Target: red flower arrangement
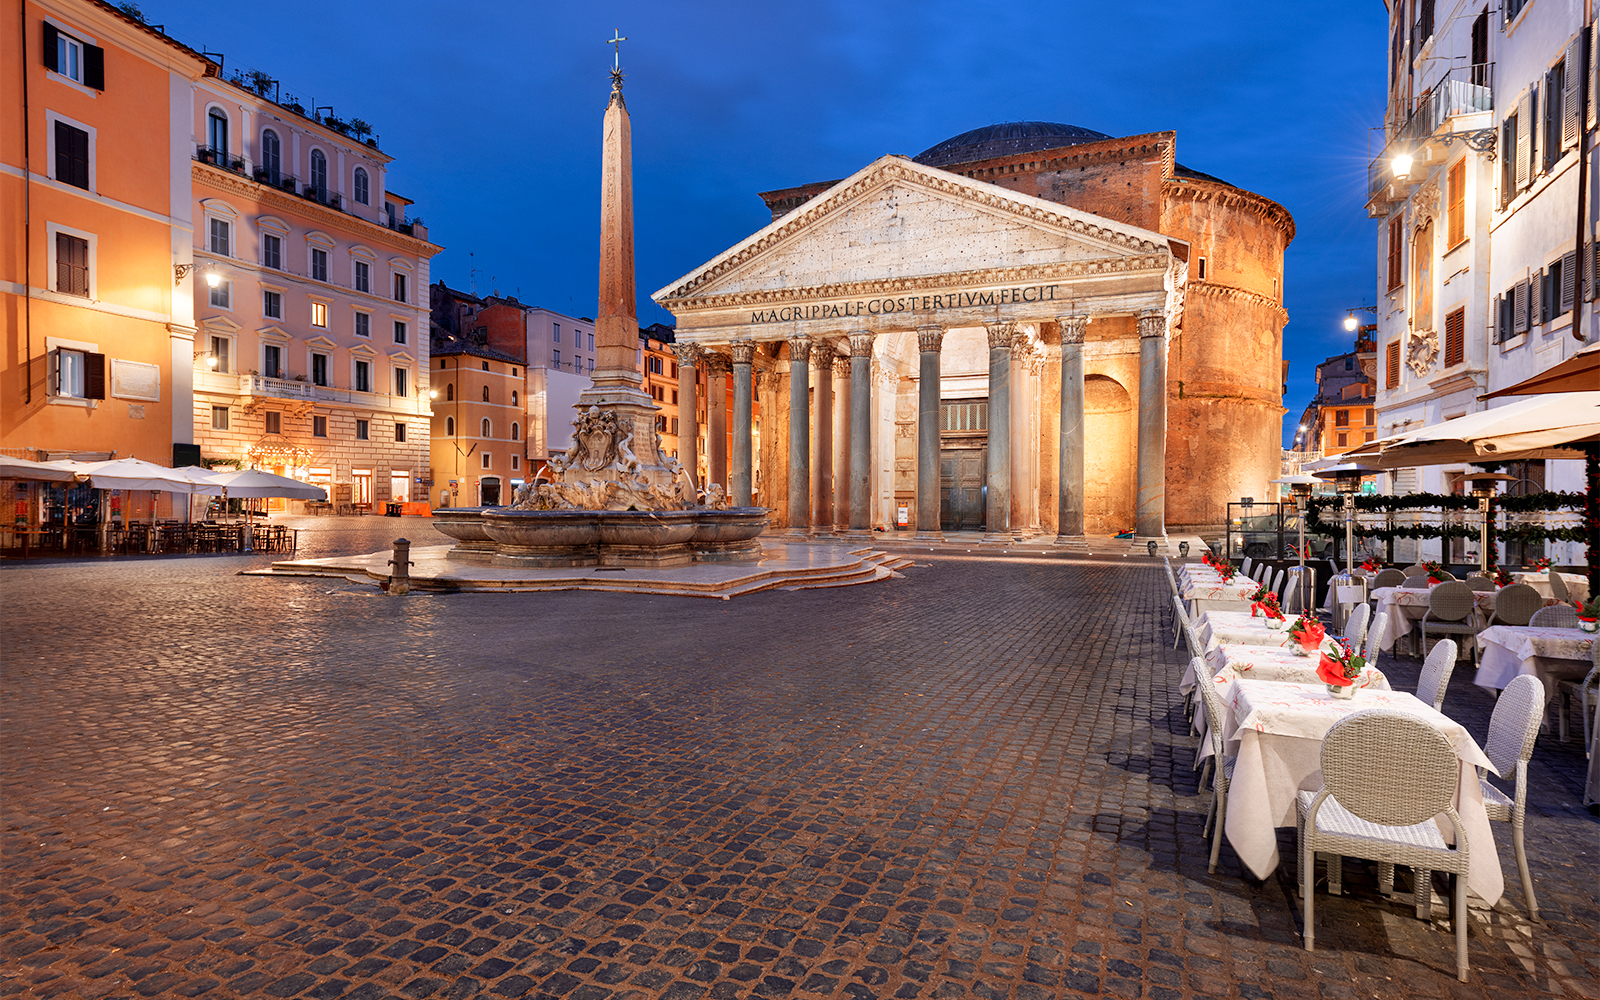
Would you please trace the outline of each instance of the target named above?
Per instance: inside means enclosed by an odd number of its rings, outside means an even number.
[[[1421,564],[1427,572],[1429,585],[1434,585],[1442,582],[1447,571],[1438,561],[1425,561]]]
[[[1589,632],[1597,631],[1597,626],[1600,626],[1600,595],[1586,602],[1572,601],[1580,622],[1580,628]]]
[[[1515,582],[1514,576],[1503,566],[1497,566],[1494,574],[1493,581],[1497,587],[1505,587]]]
[[[1551,559],[1547,557],[1542,557],[1532,561],[1530,565],[1537,571],[1548,571],[1551,566]]]
[[[1224,584],[1230,583],[1238,571],[1231,563],[1225,562],[1221,562],[1213,565],[1213,567],[1218,574]]]
[[[1289,635],[1308,653],[1319,649],[1326,636],[1324,626],[1316,619],[1301,614],[1289,628]]]
[[[1383,561],[1374,557],[1368,557],[1361,565],[1362,569],[1370,573],[1375,573],[1383,569],[1384,565]]]
[[[1284,617],[1277,594],[1268,589],[1266,585],[1262,585],[1247,598],[1251,603],[1251,614],[1253,618],[1259,616],[1272,620],[1282,620]]]
[[[1327,684],[1339,687],[1348,687],[1354,684],[1366,666],[1365,658],[1350,647],[1338,642],[1331,652],[1321,652],[1317,672],[1318,677]]]

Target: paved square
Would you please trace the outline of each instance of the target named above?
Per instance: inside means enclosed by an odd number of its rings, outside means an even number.
[[[1197,792],[1160,567],[1146,559],[939,554],[885,583],[836,590],[756,594],[729,602],[589,593],[385,597],[331,580],[289,581],[233,576],[272,557],[203,557],[3,566],[3,776],[0,993],[29,996],[741,998],[745,997],[1600,997],[1600,824],[1578,805],[1585,757],[1576,744],[1539,739],[1528,838],[1544,924],[1527,923],[1506,826],[1495,827],[1508,893],[1493,910],[1473,910],[1470,983],[1457,984],[1445,906],[1431,926],[1379,897],[1371,869],[1349,863],[1345,899],[1318,895],[1318,952],[1302,950],[1293,860],[1262,884],[1246,882],[1226,845],[1218,874],[1206,874],[1205,797]],[[302,556],[373,550],[401,532],[423,545],[439,538],[423,520],[332,519],[308,524]],[[1491,704],[1462,666],[1444,707],[1481,738]],[[1397,688],[1415,684],[1416,660],[1383,660]]]

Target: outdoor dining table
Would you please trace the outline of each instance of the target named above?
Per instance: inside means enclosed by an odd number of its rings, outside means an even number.
[[[1528,674],[1538,677],[1544,686],[1547,706],[1556,695],[1558,681],[1582,679],[1592,667],[1592,652],[1597,636],[1578,629],[1496,625],[1481,631],[1477,637],[1480,659],[1474,682],[1478,686],[1498,691],[1504,689],[1517,675]]]
[[[1220,644],[1207,649],[1204,662],[1212,676],[1213,682],[1224,688],[1235,678],[1321,684],[1316,672],[1320,657],[1305,656],[1288,649],[1257,645]],[[1357,686],[1388,690],[1392,688],[1386,675],[1375,666],[1368,665],[1357,679]],[[1180,693],[1187,695],[1195,688],[1197,681],[1191,660],[1180,683]]]
[[[1254,617],[1247,611],[1209,610],[1201,613],[1194,619],[1198,635],[1208,648],[1220,644],[1249,645],[1268,647],[1287,647],[1293,642],[1286,628],[1276,630],[1267,628],[1265,617]]]
[[[1392,652],[1398,639],[1409,634],[1417,622],[1423,618],[1429,609],[1430,588],[1383,587],[1372,591],[1372,597],[1377,603],[1377,614],[1388,614],[1386,632],[1380,639],[1380,648],[1385,652]],[[1474,608],[1486,617],[1494,610],[1497,591],[1473,591]]]
[[[1212,610],[1249,610],[1249,597],[1261,586],[1256,582],[1238,574],[1232,583],[1225,583],[1218,577],[1208,579],[1198,574],[1180,581],[1180,596],[1187,603],[1190,615]]]
[[[1513,574],[1515,580],[1533,587],[1542,596],[1550,600],[1554,595],[1551,586],[1549,573],[1542,571],[1538,572],[1520,572]],[[1565,585],[1569,595],[1574,600],[1585,601],[1589,600],[1589,585],[1587,577],[1575,574],[1558,573]]]
[[[1373,708],[1397,710],[1424,720],[1448,739],[1461,763],[1455,805],[1471,852],[1467,887],[1493,906],[1503,892],[1503,878],[1476,767],[1496,773],[1480,746],[1464,727],[1410,693],[1370,688],[1357,690],[1351,699],[1334,699],[1323,684],[1291,683],[1235,678],[1224,694],[1227,715],[1223,731],[1225,749],[1238,755],[1229,786],[1224,829],[1230,844],[1250,872],[1264,880],[1279,864],[1277,828],[1296,825],[1295,797],[1300,790],[1315,791],[1321,787],[1320,754],[1323,739],[1334,723],[1356,712]],[[1441,819],[1447,839],[1455,835]]]

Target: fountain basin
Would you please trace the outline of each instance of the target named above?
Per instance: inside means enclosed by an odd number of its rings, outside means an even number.
[[[766,508],[670,511],[542,511],[492,507],[488,508],[446,508],[435,512],[437,530],[458,541],[447,557],[510,567],[543,568],[583,566],[668,567],[698,562],[739,562],[760,560],[763,550],[758,538],[769,522]]]
[[[439,532],[457,540],[457,544],[448,552],[448,558],[486,564],[492,562],[495,552],[495,542],[487,533],[482,521],[483,512],[501,509],[494,507],[464,507],[460,508],[440,508],[432,511],[433,525]]]

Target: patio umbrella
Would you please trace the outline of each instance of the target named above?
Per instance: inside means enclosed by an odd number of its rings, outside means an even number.
[[[1570,445],[1600,439],[1600,390],[1536,396],[1432,425],[1401,436],[1399,440],[1385,447],[1375,463],[1383,469],[1390,469],[1461,462],[1504,461],[1531,459],[1583,459],[1583,451]]]
[[[0,456],[0,479],[64,482],[74,482],[77,476],[73,471],[51,463],[42,463],[20,458]]]
[[[249,469],[214,475],[214,482],[225,489],[228,496],[255,498],[268,497],[316,500],[327,500],[327,493],[323,488],[260,470]]]
[[[134,458],[128,458],[92,463],[62,463],[63,467],[70,468],[78,477],[98,489],[145,490],[187,494],[213,492],[206,483],[198,482],[180,470],[157,465]]]
[[[1482,400],[1514,395],[1532,395],[1544,393],[1565,393],[1590,391],[1600,384],[1600,342],[1583,348],[1575,355],[1534,376],[1512,385],[1478,397]]]

